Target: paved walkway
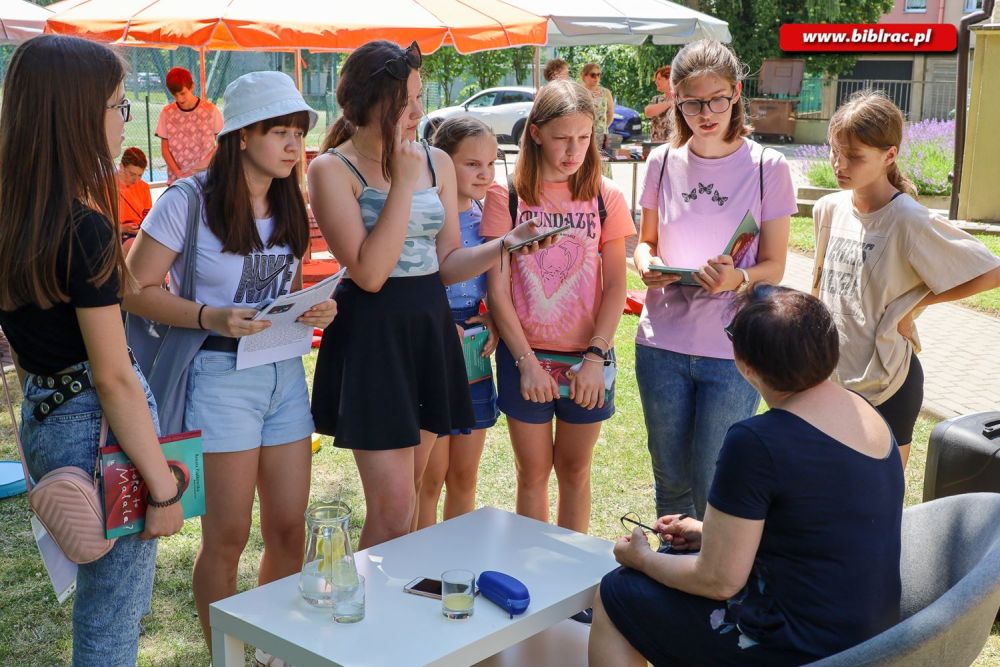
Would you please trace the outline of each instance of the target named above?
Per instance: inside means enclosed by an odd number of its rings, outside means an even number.
[[[1000,409],[1000,320],[957,305],[941,304],[929,308],[916,320],[923,348],[920,358],[925,374],[924,410],[938,418],[947,418],[962,414]],[[805,291],[810,290],[812,258],[790,251],[783,284]],[[631,203],[632,169],[631,165],[615,165],[612,170],[615,180],[625,193],[626,201]],[[638,190],[640,194],[646,165],[640,164],[638,170]],[[798,186],[801,176],[793,161],[793,179]],[[628,244],[629,258],[635,242]]]

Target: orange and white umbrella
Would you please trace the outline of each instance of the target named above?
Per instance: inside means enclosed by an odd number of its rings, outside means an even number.
[[[41,33],[45,27],[47,19],[52,15],[51,11],[33,3],[22,0],[0,0],[0,42],[19,42],[30,38]]]
[[[502,0],[381,0],[366,2],[299,0],[90,0],[64,0],[51,6],[55,13],[49,18],[46,31],[115,43],[140,46],[185,46],[201,49],[272,50],[351,50],[378,38],[404,45],[416,40],[425,54],[450,43],[461,53],[526,45],[545,44],[547,20]]]

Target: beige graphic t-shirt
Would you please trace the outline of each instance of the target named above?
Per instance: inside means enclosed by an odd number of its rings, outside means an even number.
[[[851,191],[846,190],[825,196],[817,202],[813,213],[816,238],[816,260],[813,278],[813,293],[832,311],[840,336],[840,359],[834,379],[878,405],[894,395],[906,378],[912,351],[920,348],[915,324],[911,341],[897,332],[898,323],[929,293],[940,294],[1000,266],[1000,260],[975,238],[935,215],[908,195],[900,195],[878,211],[862,215],[853,208]]]

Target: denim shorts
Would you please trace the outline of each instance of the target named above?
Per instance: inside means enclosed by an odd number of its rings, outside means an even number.
[[[520,372],[514,363],[514,359],[505,343],[501,342],[497,347],[496,360],[499,409],[510,418],[530,424],[542,424],[550,422],[553,417],[570,424],[590,424],[605,421],[615,413],[614,397],[615,391],[614,385],[603,407],[588,409],[576,404],[572,399],[561,397],[552,401],[541,403],[530,401],[523,398],[520,387]]]
[[[141,617],[149,613],[156,559],[156,540],[141,540],[135,534],[118,538],[111,550],[97,561],[79,566],[73,608],[73,667],[107,666],[122,667],[136,665]],[[34,375],[29,374],[23,388],[24,398],[21,409],[21,432],[28,468],[33,479],[37,480],[52,470],[64,466],[77,466],[89,474],[95,470],[102,411],[95,388],[87,389],[57,407],[40,423],[32,414],[38,403],[50,395],[54,390],[35,386]],[[136,411],[148,409],[158,430],[154,399],[140,371],[135,368],[145,393],[146,404],[135,406]],[[86,361],[66,369],[72,371],[89,367]]]
[[[236,353],[202,350],[197,353],[190,367],[185,412],[185,429],[202,431],[203,452],[218,453],[244,451],[264,446],[282,445],[310,437],[314,429],[303,365],[299,357],[236,371]]]

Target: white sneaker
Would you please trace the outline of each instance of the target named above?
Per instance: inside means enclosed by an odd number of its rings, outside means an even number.
[[[263,651],[258,647],[255,652],[255,656],[258,667],[292,667],[292,665],[283,660]]]

